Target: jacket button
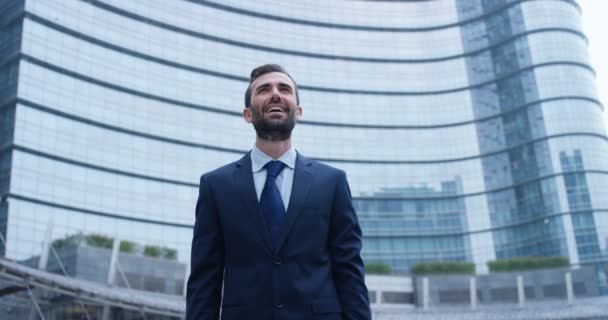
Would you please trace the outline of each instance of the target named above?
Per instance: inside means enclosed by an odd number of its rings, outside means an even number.
[[[281,309],[285,306],[282,304],[278,304],[274,306],[278,309]]]
[[[281,263],[281,259],[279,257],[275,257],[274,262],[276,265],[280,265]]]

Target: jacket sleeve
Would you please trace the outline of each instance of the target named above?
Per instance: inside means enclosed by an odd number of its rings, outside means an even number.
[[[223,236],[218,214],[211,188],[205,175],[202,175],[200,183],[199,196],[196,207],[196,219],[194,227],[191,254],[191,273],[187,285],[187,300],[186,319],[197,320],[218,320],[219,318],[224,267],[224,247]]]
[[[368,292],[364,280],[364,266],[360,254],[362,247],[362,232],[352,202],[351,195],[345,173],[340,171],[336,188],[330,223],[329,244],[334,279],[343,313],[343,319],[348,320],[362,319],[371,320]]]

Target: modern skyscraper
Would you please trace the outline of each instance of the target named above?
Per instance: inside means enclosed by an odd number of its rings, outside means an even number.
[[[304,155],[346,170],[365,238],[363,254],[365,261],[391,264],[394,270],[406,270],[415,262],[441,260],[476,262],[478,272],[484,272],[488,260],[520,256],[567,255],[573,263],[599,260],[608,253],[608,143],[594,84],[594,73],[587,56],[587,41],[580,28],[580,9],[574,1],[539,0],[339,1],[228,1],[11,0],[0,4],[0,98],[1,104],[0,229],[7,243],[3,254],[19,260],[37,254],[48,222],[53,220],[55,238],[77,232],[105,234],[141,243],[177,248],[179,261],[188,261],[199,174],[238,158],[253,146],[254,131],[240,117],[250,69],[267,62],[284,65],[298,82],[305,118],[294,133],[296,148]]]

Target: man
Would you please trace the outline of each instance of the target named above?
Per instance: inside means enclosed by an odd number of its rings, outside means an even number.
[[[371,319],[367,289],[364,283],[364,269],[360,254],[362,239],[360,227],[351,201],[349,188],[343,171],[307,159],[295,152],[291,140],[291,132],[302,115],[296,83],[284,69],[277,65],[264,65],[253,70],[245,96],[244,120],[253,124],[257,134],[254,149],[240,160],[205,174],[201,178],[192,246],[191,269],[187,293],[187,319],[219,319],[221,306],[221,319],[259,320],[282,319]]]

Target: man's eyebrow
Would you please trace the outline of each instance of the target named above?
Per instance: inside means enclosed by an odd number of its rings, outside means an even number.
[[[269,87],[271,85],[268,83],[265,83],[261,84],[256,87],[255,88],[256,92],[257,91],[261,89]]]
[[[281,82],[280,84],[279,82],[279,87],[287,87],[291,89],[293,89],[293,86],[290,84],[285,82]]]
[[[286,82],[280,82],[278,83],[278,87],[286,88],[284,87],[286,87],[292,90],[293,90],[293,86],[290,84]],[[253,90],[257,91],[261,89],[267,88],[267,87],[271,86],[271,83],[263,83],[259,85]]]

